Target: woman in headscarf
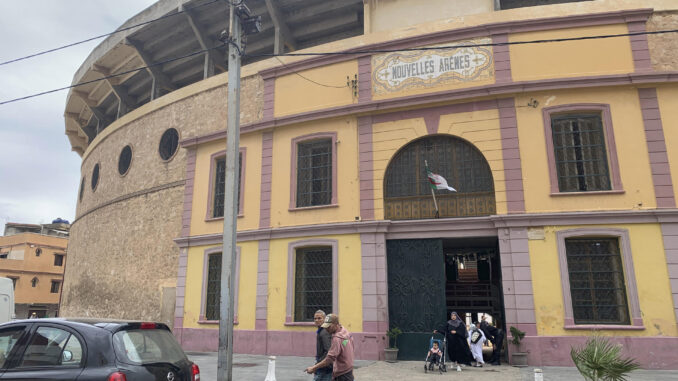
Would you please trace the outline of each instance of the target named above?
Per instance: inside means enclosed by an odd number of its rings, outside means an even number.
[[[450,318],[445,325],[434,331],[434,333],[440,332],[446,334],[447,344],[447,352],[450,363],[460,365],[458,364],[471,365],[473,357],[470,351],[467,339],[468,333],[465,324],[461,319],[456,312],[452,312]],[[459,366],[456,370],[460,371]]]

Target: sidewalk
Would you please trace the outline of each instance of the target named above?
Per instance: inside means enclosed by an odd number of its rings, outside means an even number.
[[[356,381],[385,381],[404,380],[408,381],[441,380],[463,380],[474,381],[489,380],[512,381],[534,381],[534,367],[517,368],[506,365],[498,366],[487,365],[482,368],[465,367],[460,374],[452,369],[441,375],[437,373],[431,374],[425,374],[423,370],[423,362],[403,361],[392,363],[358,360],[354,364],[354,373]],[[267,371],[269,356],[234,354],[233,380],[240,381],[264,381]],[[310,357],[295,357],[277,356],[276,361],[276,381],[312,381],[313,377],[303,372],[305,368],[313,364],[314,359]],[[189,352],[187,357],[201,368],[201,381],[217,381],[217,352],[202,353],[196,352]],[[583,379],[574,367],[541,367],[545,381],[578,381]],[[674,371],[638,370],[630,374],[629,381],[661,381],[678,380],[678,372]]]

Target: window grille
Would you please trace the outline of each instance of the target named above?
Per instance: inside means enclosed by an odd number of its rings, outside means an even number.
[[[55,254],[54,259],[54,266],[63,266],[63,255],[61,255]]]
[[[53,293],[58,293],[60,288],[60,283],[62,282],[56,281],[52,281],[51,283],[51,287],[50,292]]]
[[[450,136],[437,135],[420,139],[407,145],[396,154],[387,168],[384,181],[385,215],[386,219],[402,219],[433,218],[435,210],[425,166],[426,160],[431,171],[444,177],[450,186],[455,188],[458,192],[436,191],[436,196],[441,217],[477,216],[494,214],[496,209],[492,174],[489,165],[481,153],[472,145],[461,139]]]
[[[213,210],[212,217],[216,218],[224,216],[225,183],[225,158],[216,159],[216,167],[215,172]],[[236,211],[238,211],[240,206],[239,202],[240,186],[242,175],[242,154],[239,154],[239,169],[238,167],[239,174],[238,185],[236,188]]]
[[[294,321],[313,321],[314,312],[320,309],[327,311],[332,311],[333,290],[332,267],[332,247],[316,247],[312,248],[296,249],[295,285]]]
[[[221,271],[222,253],[217,253],[208,255],[208,267],[207,276],[206,295],[205,316],[206,320],[220,320],[220,302],[221,280]]]
[[[321,139],[299,143],[297,147],[297,182],[296,207],[304,207],[330,204],[332,199],[332,139]]]
[[[177,129],[171,128],[165,131],[161,137],[159,145],[159,153],[163,161],[164,160],[168,160],[172,158],[178,149],[179,143],[179,135]]]
[[[619,243],[618,238],[570,238],[565,240],[567,262],[569,275],[572,304],[575,324],[630,324],[627,297]]]
[[[585,114],[587,115],[567,115],[552,117],[552,130],[555,159],[559,188],[560,192],[573,192],[610,190],[611,186],[605,141],[602,123],[600,115]]]

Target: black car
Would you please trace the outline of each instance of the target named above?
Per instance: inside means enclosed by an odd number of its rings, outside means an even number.
[[[200,373],[197,365],[189,361],[168,327],[161,323],[104,320],[100,319],[54,319],[29,319],[0,324],[0,381],[10,380],[147,381],[200,381]]]

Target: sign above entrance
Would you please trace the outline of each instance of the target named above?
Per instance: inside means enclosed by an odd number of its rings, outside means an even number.
[[[433,49],[435,50],[416,51],[378,55],[372,56],[373,78],[373,94],[385,94],[410,89],[431,87],[442,84],[450,84],[482,80],[492,78],[494,74],[492,51],[490,47],[479,47],[474,45],[488,44],[492,41],[488,38],[479,39],[450,43],[440,46],[462,46],[467,45],[468,47]]]

